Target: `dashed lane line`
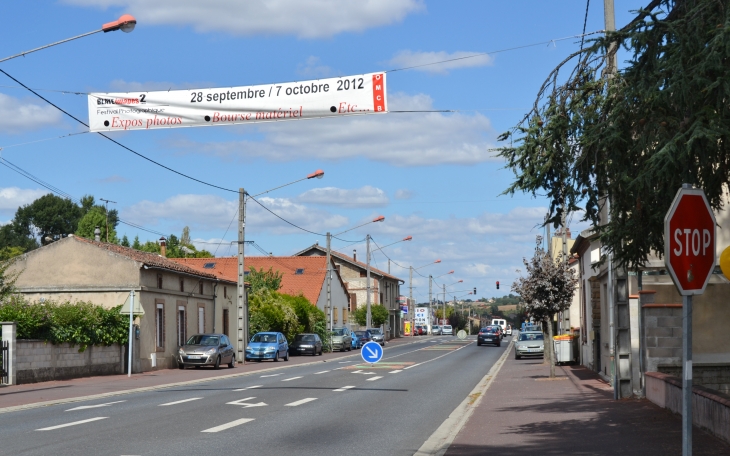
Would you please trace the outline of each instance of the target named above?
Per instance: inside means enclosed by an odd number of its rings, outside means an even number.
[[[365,381],[374,381],[384,377],[380,376],[376,376],[374,377],[369,378]]]
[[[179,404],[197,400],[202,399],[201,397],[197,397],[195,398],[191,398],[177,401],[161,404],[158,405],[160,406],[167,406]]]
[[[393,374],[398,373],[404,371],[401,369],[397,370],[391,371],[388,373]]]
[[[332,390],[335,392],[340,392],[345,391],[349,389],[355,388],[355,386],[346,386],[336,389]]]
[[[317,375],[325,373],[330,372],[330,370],[324,370],[326,371],[322,371],[314,373],[314,375]]]
[[[63,424],[44,428],[36,429],[36,431],[46,431],[58,429],[66,427],[78,425],[87,423],[100,420],[106,419],[109,417],[97,417],[93,418]]]
[[[302,378],[302,376],[296,376],[298,377],[293,377],[281,380],[282,382],[286,382]]]
[[[120,401],[116,401],[108,403],[93,405],[85,406],[81,406],[66,410],[64,411],[71,411],[89,409],[93,408],[106,407],[117,403],[126,402],[126,400],[122,400]]]
[[[278,373],[276,374],[263,375],[259,378],[265,378],[279,376],[284,374],[282,373]]]
[[[243,418],[227,423],[214,427],[201,431],[205,433],[216,433],[228,429],[241,425],[254,420],[250,418]]]
[[[251,386],[244,388],[232,390],[235,391],[244,391],[249,389],[253,389],[262,387],[264,385],[253,385],[255,386]]]
[[[284,405],[286,406],[290,406],[292,407],[301,405],[312,401],[317,400],[317,398],[306,398],[287,404]]]

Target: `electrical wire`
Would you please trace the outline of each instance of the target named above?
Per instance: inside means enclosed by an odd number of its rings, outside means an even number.
[[[237,208],[222,238],[220,242],[216,248],[215,252],[213,254],[214,258],[220,246],[224,241],[227,234],[231,227],[233,222],[238,214],[238,208]]]
[[[21,143],[13,144],[5,146],[0,146],[0,151],[13,147],[16,147],[36,143],[57,139],[60,139],[72,136],[89,133],[89,131],[83,131],[81,132],[73,133],[42,139]]]
[[[581,38],[581,42],[580,49],[582,52],[584,44],[585,32],[587,24],[588,13],[589,11],[590,0],[587,0],[583,27],[583,35]]]

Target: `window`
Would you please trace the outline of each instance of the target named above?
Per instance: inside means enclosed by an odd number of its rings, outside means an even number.
[[[333,321],[335,324],[338,323],[338,318],[339,308],[334,308],[333,311]]]
[[[223,292],[224,299],[225,298],[227,298],[227,287],[224,286],[223,289],[224,294]]]
[[[198,310],[198,332],[202,334],[203,333],[205,333],[205,308],[199,305]]]
[[[229,309],[223,309],[223,313],[222,318],[223,320],[222,325],[223,325],[222,329],[223,335],[224,333],[227,337],[229,334]]]
[[[163,286],[162,274],[157,274],[157,288],[162,290]]]
[[[179,280],[180,292],[184,292],[184,279],[180,278]]]
[[[379,300],[378,304],[383,304],[383,293],[379,293],[379,297],[380,301]]]
[[[360,273],[360,277],[363,278],[367,276],[367,275],[366,271],[362,271],[361,269]]]
[[[202,295],[204,294],[204,290],[203,283],[202,280],[199,284],[199,294]]]
[[[187,325],[186,312],[184,301],[178,301],[177,314],[177,336],[178,346],[183,345],[186,340],[186,329]]]
[[[302,268],[297,268],[295,272],[296,275],[303,275],[304,273],[304,269]]]
[[[165,345],[164,303],[164,300],[157,299],[156,301],[155,317],[156,339],[156,351],[164,351]]]
[[[343,324],[346,324],[348,319],[348,310],[345,308],[343,308],[342,313],[342,320]]]
[[[349,293],[349,311],[351,312],[355,312],[357,308],[357,297],[355,293]]]
[[[215,262],[209,262],[204,264],[204,268],[208,269],[212,269],[215,268]]]

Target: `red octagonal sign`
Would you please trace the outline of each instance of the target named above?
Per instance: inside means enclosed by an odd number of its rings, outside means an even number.
[[[664,249],[665,263],[681,296],[698,295],[703,293],[714,269],[716,261],[715,236],[715,217],[703,190],[683,187],[677,193],[671,207],[665,216],[664,227],[665,245]]]

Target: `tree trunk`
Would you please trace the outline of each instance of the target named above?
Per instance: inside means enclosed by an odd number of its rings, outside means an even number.
[[[553,332],[553,317],[552,315],[548,317],[547,325],[548,327],[548,339],[545,343],[545,352],[548,357],[548,362],[550,366],[550,378],[555,378],[555,364]]]

